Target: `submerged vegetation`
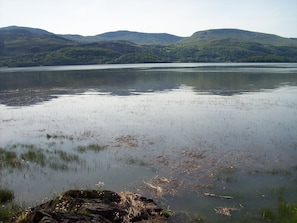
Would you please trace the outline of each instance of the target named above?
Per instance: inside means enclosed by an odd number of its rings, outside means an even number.
[[[249,69],[248,65],[240,66],[233,75],[229,75],[230,67],[224,75],[218,72],[219,68],[212,65],[213,74],[205,67],[194,69],[190,76],[181,71],[188,68],[177,69],[173,72],[166,70],[167,75],[161,76],[161,69],[147,69],[140,75],[134,70],[120,71],[114,76],[110,70],[102,73],[96,70],[86,74],[81,71],[74,72],[75,77],[86,76],[93,77],[82,85],[77,84],[84,79],[72,79],[67,75],[59,79],[64,73],[37,73],[36,83],[45,82],[48,89],[54,89],[57,85],[49,83],[43,76],[51,76],[53,82],[58,81],[58,89],[63,88],[63,96],[52,102],[47,101],[42,104],[13,108],[8,105],[4,107],[1,122],[4,135],[0,150],[0,179],[1,187],[13,189],[15,194],[5,192],[0,195],[3,199],[2,210],[13,209],[12,200],[16,202],[29,200],[30,206],[43,202],[44,196],[49,196],[73,186],[79,191],[86,187],[109,188],[115,190],[125,189],[153,199],[165,208],[164,215],[170,218],[180,219],[179,211],[185,211],[190,222],[254,222],[258,223],[273,222],[294,222],[296,206],[297,186],[297,169],[294,157],[297,148],[295,139],[296,119],[295,87],[274,89],[282,83],[290,85],[295,79],[295,70],[289,69],[291,79],[277,78],[267,86],[254,82],[252,78],[261,79],[261,83],[267,82],[255,71],[262,68],[253,65],[252,75],[239,78],[241,69]],[[145,92],[139,85],[154,92],[141,97],[141,93],[131,96],[115,96],[103,92],[117,92],[119,87],[118,82],[122,91]],[[210,92],[238,92],[227,95],[216,93],[209,95],[198,94],[199,89],[214,89]],[[21,88],[9,87],[9,92],[15,92],[19,95],[7,96],[8,100],[14,97],[20,100]],[[284,120],[279,114],[268,116],[266,110],[283,112],[287,114]],[[24,89],[33,89],[31,71]],[[250,83],[248,88],[253,89],[251,93],[237,93]],[[13,86],[15,81],[11,74],[6,74],[9,85]],[[273,68],[264,70],[272,80],[274,75],[270,73]],[[210,85],[221,81],[228,87]],[[238,91],[228,84],[237,82]],[[205,75],[197,75],[196,70],[205,71]],[[157,84],[152,86],[146,79],[150,79]],[[19,73],[15,77],[22,78],[26,76]],[[27,128],[27,123],[33,123],[31,128]],[[161,82],[170,86],[158,86]],[[159,77],[150,76],[149,73],[154,73]],[[64,84],[67,79],[71,80],[69,84]],[[143,76],[143,80],[134,77]],[[164,89],[171,89],[164,94]],[[3,214],[7,218],[12,215]],[[27,101],[32,101],[27,95]]]
[[[0,188],[0,222],[9,222],[12,218],[16,216],[19,211],[23,210],[23,207],[20,205],[14,202],[13,203],[14,195],[13,191],[6,189]]]
[[[253,212],[249,213],[249,209],[245,207],[244,200],[248,199],[248,195],[233,191],[225,188],[240,182],[241,178],[238,178],[239,167],[230,164],[218,167],[217,172],[211,172],[214,174],[208,177],[208,184],[190,185],[186,179],[192,176],[192,172],[184,172],[188,175],[180,179],[168,178],[161,176],[157,176],[151,179],[143,180],[142,185],[144,186],[138,188],[139,192],[147,194],[157,200],[172,196],[179,196],[180,190],[186,189],[197,193],[201,196],[208,197],[217,201],[218,205],[213,208],[212,213],[216,214],[217,218],[222,218],[222,222],[229,222],[226,220],[232,218],[247,221],[251,219],[255,222],[261,223],[270,222],[276,222],[291,223],[295,222],[297,211],[297,204],[285,201],[285,195],[292,190],[292,186],[285,186],[269,189],[270,196],[276,197],[278,201],[278,208],[268,207],[258,208],[257,213]],[[0,171],[6,170],[17,171],[27,170],[36,166],[55,171],[64,171],[82,164],[84,154],[91,153],[98,153],[108,148],[98,144],[89,144],[85,146],[79,146],[75,147],[70,151],[66,151],[56,148],[60,144],[51,142],[47,148],[31,144],[13,144],[0,149],[0,156],[1,166]],[[197,170],[202,174],[201,165],[205,165],[209,162],[215,163],[213,159],[209,159],[209,152],[202,150],[194,152],[191,148],[191,150],[185,150],[181,153],[183,157],[179,160],[179,164],[173,163],[162,156],[158,156],[154,162],[143,157],[135,155],[126,155],[120,158],[114,157],[117,161],[130,165],[134,165],[143,168],[155,166],[156,162],[160,165],[171,166],[171,170],[178,167],[189,169],[189,166]],[[0,209],[0,220],[7,221],[16,215],[23,207],[13,202],[14,195],[12,191],[4,189],[0,191],[0,195],[2,206]],[[246,174],[250,176],[256,176],[260,174],[271,177],[279,178],[279,176],[293,177],[297,169],[295,166],[287,169],[280,169],[274,168],[266,171],[260,170],[247,171]],[[136,136],[123,136],[115,138],[115,148],[118,148],[118,143],[122,140],[124,150],[132,150],[136,141]],[[207,217],[192,213],[181,216],[191,222],[209,222]],[[169,209],[163,212],[163,215],[169,218],[177,219],[181,218],[178,213]],[[50,139],[55,141],[59,139],[63,140],[68,137],[61,136],[57,137],[51,137]],[[99,182],[96,186],[100,188],[105,183]],[[226,189],[222,191],[218,188],[222,186]],[[201,175],[200,180],[207,175]],[[185,170],[180,169],[181,173]]]
[[[69,170],[72,164],[74,164],[73,168],[76,168],[76,165],[81,165],[85,162],[79,154],[84,153],[91,151],[97,153],[105,149],[107,147],[96,144],[92,144],[84,146],[79,146],[71,151],[65,151],[61,149],[57,148],[57,144],[53,142],[49,143],[47,148],[43,148],[32,144],[18,144],[8,145],[2,149],[0,146],[0,171],[5,169],[9,169],[11,171],[18,170],[18,171],[31,169],[36,167],[34,166],[39,166],[45,168],[49,168],[55,170]],[[59,136],[55,137],[51,136],[50,138],[57,139],[67,139],[72,140],[72,137],[63,136]],[[47,138],[49,138],[48,135],[47,133]]]
[[[40,148],[33,145],[23,144],[15,144],[13,145],[7,146],[3,148],[0,148],[1,153],[0,156],[1,165],[0,169],[3,168],[3,169],[8,168],[11,172],[15,169],[20,170],[27,170],[36,166],[55,168],[60,165],[55,165],[61,161],[63,164],[61,170],[66,169],[64,168],[69,166],[67,165],[74,162],[78,163],[81,161],[78,155],[72,154],[58,149],[52,150]]]
[[[96,144],[89,144],[91,145],[83,146],[79,146],[75,149],[80,153],[85,153],[89,151],[93,151],[95,153],[99,152],[106,149],[107,146],[104,146]]]
[[[262,219],[266,221],[266,222],[279,223],[295,223],[297,220],[297,203],[287,203],[283,198],[279,198],[279,203],[277,209],[278,210],[274,210],[269,208],[262,208],[260,212],[261,212]]]

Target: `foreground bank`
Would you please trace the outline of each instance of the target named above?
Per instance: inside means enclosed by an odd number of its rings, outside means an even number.
[[[31,222],[29,223],[50,222],[64,222],[62,223],[71,222],[101,222],[105,223],[112,222],[168,222],[167,217],[168,214],[158,207],[152,199],[148,199],[139,195],[128,192],[121,192],[117,193],[105,190],[104,191],[90,190],[69,190],[54,199],[35,207],[25,211],[19,215],[15,222],[24,223]]]

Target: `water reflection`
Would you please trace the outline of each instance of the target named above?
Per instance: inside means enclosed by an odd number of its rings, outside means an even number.
[[[283,84],[292,85],[296,86],[297,80],[297,75],[290,65],[290,69],[270,67],[265,69],[250,65],[245,66],[213,67],[180,68],[162,69],[158,68],[144,69],[128,69],[70,70],[39,71],[25,72],[21,71],[0,73],[0,103],[9,106],[27,106],[32,105],[53,99],[65,94],[80,94],[91,90],[95,92],[114,95],[125,96],[151,92],[166,91],[176,89],[183,85],[191,87],[196,92],[200,94],[210,94],[228,96],[245,92],[252,92],[267,89],[273,89],[278,87]]]
[[[164,204],[165,209],[168,205],[174,210],[183,210],[194,213],[201,211],[213,222],[230,222],[230,218],[218,217],[214,210],[222,206],[235,207],[240,209],[233,219],[238,222],[247,222],[239,218],[246,216],[258,215],[260,209],[268,204],[275,209],[278,200],[276,195],[271,195],[271,191],[282,189],[284,198],[288,201],[296,201],[297,158],[296,153],[297,106],[296,101],[297,85],[296,64],[289,67],[272,64],[263,68],[258,65],[163,68],[88,69],[83,71],[75,70],[28,70],[15,72],[1,72],[0,77],[0,134],[0,184],[12,189],[18,200],[31,204],[40,203],[45,196],[52,196],[55,191],[59,193],[70,188],[94,188],[98,181],[104,181],[107,188],[115,191],[128,190],[142,194]],[[156,190],[149,185],[162,187],[161,198]],[[219,195],[235,197],[227,201]],[[14,110],[9,106],[21,106]],[[215,193],[216,197],[204,195]]]

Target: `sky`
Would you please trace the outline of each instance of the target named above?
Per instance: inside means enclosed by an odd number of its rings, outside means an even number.
[[[112,31],[125,30],[149,33],[168,33],[183,37],[190,36],[195,32],[209,29],[234,28],[265,33],[275,34],[284,37],[297,37],[297,0],[0,0],[0,27],[4,27],[14,25],[36,28],[40,28],[56,34],[77,34],[88,36],[100,34]]]

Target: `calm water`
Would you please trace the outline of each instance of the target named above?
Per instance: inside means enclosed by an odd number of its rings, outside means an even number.
[[[222,216],[214,212],[221,207],[232,207],[237,209],[232,212],[232,220],[237,221],[244,218],[254,219],[263,207],[277,208],[277,197],[280,190],[287,202],[297,201],[297,64],[141,64],[137,65],[118,65],[76,66],[0,69],[0,145],[2,156],[2,163],[0,167],[0,186],[11,188],[19,201],[32,205],[42,202],[69,188],[97,189],[96,185],[99,181],[104,182],[103,188],[117,191],[128,190],[153,198],[164,208],[169,208],[175,212],[184,211],[194,215],[202,215],[211,222],[230,222],[230,217]],[[224,199],[217,196],[230,196],[234,199]],[[155,187],[160,187],[162,191],[157,191]],[[215,193],[215,197],[206,195]]]

